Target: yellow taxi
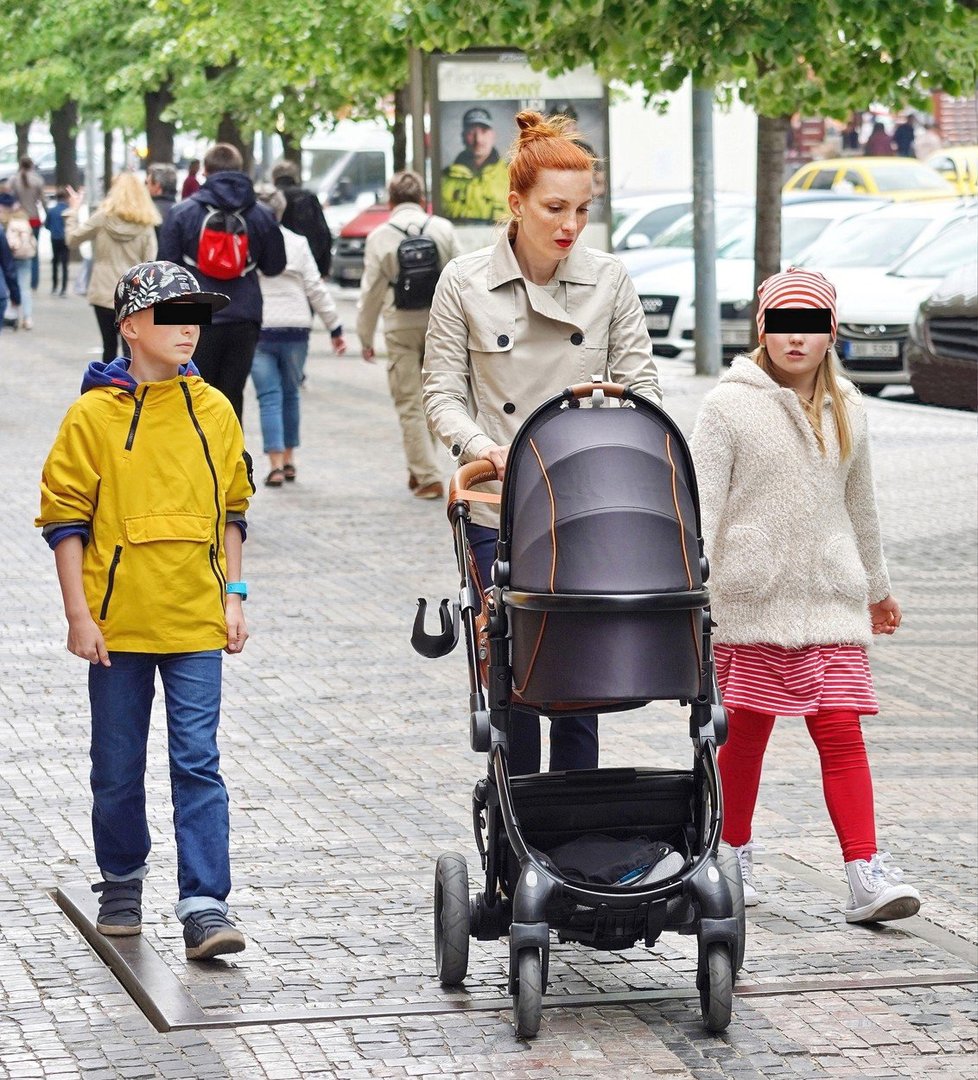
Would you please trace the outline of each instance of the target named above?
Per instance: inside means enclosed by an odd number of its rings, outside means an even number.
[[[926,159],[925,164],[935,170],[954,186],[958,193],[964,195],[978,195],[978,145],[946,147],[932,154]]]
[[[887,157],[874,156],[816,160],[800,167],[784,185],[783,191],[830,191],[869,196],[897,201],[955,197],[958,193],[954,185],[925,163],[912,159],[893,156]]]

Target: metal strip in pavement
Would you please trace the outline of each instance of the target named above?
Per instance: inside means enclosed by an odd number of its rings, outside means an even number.
[[[885,926],[920,938],[978,969],[978,946],[951,932],[937,926],[921,916],[917,915],[897,922],[884,924],[867,924],[871,926]],[[842,880],[813,868],[791,856],[765,853],[761,855],[759,862],[775,867],[786,873],[809,883],[842,900],[849,899],[849,889]]]
[[[159,1032],[186,1030],[327,1023],[367,1019],[387,1019],[467,1013],[508,1012],[512,1007],[511,997],[478,998],[455,996],[432,1002],[355,1005],[320,1009],[217,1012],[204,1010],[142,935],[112,938],[100,934],[95,927],[97,903],[88,887],[57,889],[55,900]],[[737,984],[733,991],[738,998],[954,985],[978,985],[978,972],[953,972],[887,977],[846,977]],[[668,1000],[695,1000],[699,996],[694,987],[638,991],[553,995],[543,998],[544,1009],[643,1005]]]

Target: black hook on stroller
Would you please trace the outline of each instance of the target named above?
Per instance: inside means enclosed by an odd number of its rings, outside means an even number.
[[[730,1021],[733,983],[743,959],[745,931],[742,884],[735,854],[719,845],[723,808],[715,750],[726,738],[726,719],[716,682],[696,482],[688,447],[679,429],[662,409],[618,385],[595,382],[569,388],[540,406],[525,422],[511,444],[501,496],[475,488],[497,478],[494,465],[481,459],[460,468],[450,484],[448,506],[461,582],[458,601],[440,605],[441,634],[424,632],[425,601],[420,599],[412,642],[423,656],[442,656],[453,648],[463,627],[469,674],[470,745],[488,756],[488,771],[472,793],[475,840],[486,877],[485,888],[469,901],[467,860],[455,852],[440,856],[435,874],[435,954],[439,977],[444,985],[460,985],[467,971],[469,939],[510,938],[510,982],[517,1035],[534,1037],[539,1027],[549,968],[550,934],[598,949],[628,949],[641,939],[651,948],[664,929],[698,937],[697,983],[705,1026],[720,1032]],[[514,707],[548,716],[638,708],[655,700],[677,700],[690,706],[692,769],[618,768],[511,777],[507,757]],[[593,840],[596,833],[613,842],[659,844],[683,864],[664,877],[582,880],[560,869],[558,853]],[[470,502],[477,500],[500,503],[500,525],[491,588],[482,589],[469,545]]]

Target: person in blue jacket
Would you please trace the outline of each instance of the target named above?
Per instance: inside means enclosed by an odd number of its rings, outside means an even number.
[[[16,267],[4,230],[0,227],[0,330],[2,330],[4,317],[8,303],[12,301],[15,306],[19,306],[21,297],[19,284],[17,280]]]
[[[54,205],[47,209],[44,226],[49,232],[52,246],[52,295],[58,294],[62,297],[66,295],[69,260],[69,250],[66,240],[66,228],[63,215],[68,208],[67,190],[59,188],[56,193]]]
[[[286,266],[285,246],[275,217],[257,202],[252,181],[243,171],[243,159],[234,145],[218,143],[208,150],[203,160],[205,183],[189,198],[173,206],[161,228],[157,258],[188,268],[204,291],[224,293],[231,298],[228,306],[214,316],[213,324],[203,326],[193,359],[202,377],[228,397],[240,422],[243,409],[243,391],[250,372],[262,322],[263,308],[258,271],[269,278],[282,273]],[[237,212],[247,227],[247,262],[240,274],[229,279],[210,277],[198,268],[201,230],[212,209]]]

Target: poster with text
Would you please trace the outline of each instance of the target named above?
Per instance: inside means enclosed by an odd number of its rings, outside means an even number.
[[[436,212],[454,222],[460,232],[464,248],[490,243],[510,216],[508,201],[508,155],[517,134],[516,115],[524,109],[534,109],[545,115],[561,114],[569,118],[586,148],[597,158],[591,216],[583,238],[591,247],[608,247],[608,105],[605,85],[591,68],[582,68],[554,77],[533,71],[522,52],[476,52],[452,55],[437,55],[432,58],[432,201]]]

